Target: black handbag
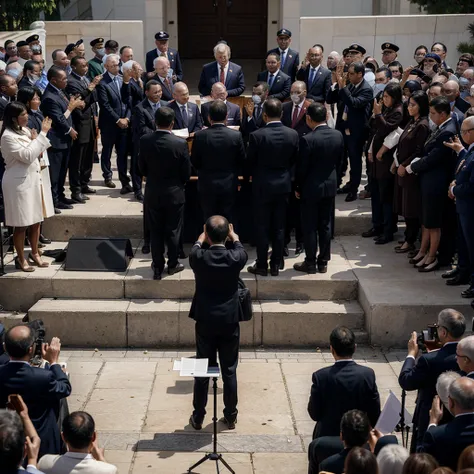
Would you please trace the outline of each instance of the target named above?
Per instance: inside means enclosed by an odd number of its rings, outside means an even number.
[[[250,321],[253,315],[252,302],[250,291],[245,285],[242,279],[240,277],[238,280],[238,289],[240,310],[239,315],[239,321]]]

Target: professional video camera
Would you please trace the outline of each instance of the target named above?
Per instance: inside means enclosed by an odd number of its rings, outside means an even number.
[[[439,339],[438,330],[438,324],[429,324],[426,329],[422,330],[421,333],[417,333],[417,344],[420,350],[424,353],[428,352],[430,350],[434,350],[443,347]]]

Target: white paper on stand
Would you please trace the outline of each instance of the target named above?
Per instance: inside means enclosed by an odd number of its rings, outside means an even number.
[[[172,133],[177,136],[185,139],[189,137],[189,132],[187,128],[182,128],[184,129],[171,130]]]
[[[180,376],[199,376],[199,374],[207,374],[208,366],[208,359],[183,358],[182,357],[181,362]]]
[[[391,390],[390,394],[378,419],[375,429],[379,430],[383,434],[388,434],[393,432],[396,426],[400,420],[401,406],[401,402]],[[412,417],[405,408],[405,424],[408,425],[412,423]]]

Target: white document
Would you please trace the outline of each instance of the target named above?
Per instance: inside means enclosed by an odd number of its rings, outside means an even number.
[[[237,131],[241,130],[240,129],[240,126],[237,126],[227,125],[227,128]]]
[[[183,128],[185,129],[171,130],[171,131],[173,134],[177,136],[185,139],[189,137],[189,132],[187,128]]]
[[[389,434],[393,432],[400,419],[401,408],[402,409],[400,400],[396,396],[391,390],[388,398],[376,424],[375,429],[379,430],[383,434]],[[412,417],[405,408],[405,424],[408,425],[412,423]]]
[[[208,366],[208,359],[183,358],[182,357],[181,362],[180,376],[198,376],[201,374],[207,374]]]

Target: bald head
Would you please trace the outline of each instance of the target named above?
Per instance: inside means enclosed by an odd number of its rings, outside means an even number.
[[[449,388],[449,408],[451,413],[456,416],[462,413],[474,412],[474,380],[467,377],[460,377],[451,384]]]
[[[227,90],[224,84],[220,82],[217,82],[212,85],[211,92],[211,96],[214,100],[218,100],[219,99],[225,101],[227,98]]]
[[[215,215],[210,217],[206,222],[205,227],[206,234],[209,241],[213,244],[224,244],[228,236],[229,232],[229,224],[228,220],[224,217],[219,215]]]
[[[446,97],[450,102],[454,102],[459,96],[460,93],[458,81],[450,80],[443,85],[442,91],[442,95]]]
[[[177,82],[174,87],[173,93],[173,97],[179,105],[186,105],[189,100],[189,91],[187,85],[183,82]]]
[[[336,51],[331,51],[333,52],[330,52],[327,58],[327,65],[328,69],[333,70],[337,67],[337,65],[341,58],[340,54]]]
[[[28,326],[22,325],[11,327],[6,333],[4,341],[5,350],[12,359],[29,359],[32,354],[34,339],[34,334]]]
[[[463,139],[463,140],[467,145],[471,145],[474,141],[474,116],[470,116],[465,119],[464,120],[461,126],[461,135]]]

